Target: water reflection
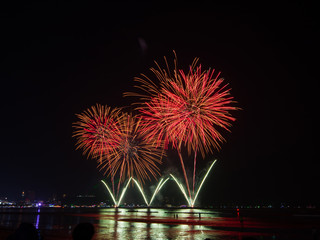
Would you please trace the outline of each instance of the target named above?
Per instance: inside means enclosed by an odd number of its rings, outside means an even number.
[[[38,229],[39,225],[40,215],[40,208],[38,208],[37,213],[38,213],[37,216],[35,224],[34,224],[36,229]]]
[[[215,211],[187,209],[177,209],[173,210],[165,209],[156,209],[142,208],[140,209],[123,209],[116,211],[112,211],[104,209],[100,210],[98,220],[99,218],[99,223],[95,226],[99,230],[98,239],[110,238],[115,239],[204,239],[209,236],[208,230],[212,236],[213,229],[211,228],[199,225],[181,224],[178,222],[182,220],[187,220],[191,222],[195,220],[213,218],[217,218],[218,214]]]
[[[224,230],[208,225],[213,224],[221,224],[221,226],[229,226],[239,224],[236,214],[230,216],[225,212],[218,212],[206,209],[170,209],[152,208],[126,209],[122,208],[116,209],[111,208],[105,209],[61,209],[39,208],[37,209],[0,209],[0,226],[16,229],[21,222],[30,222],[34,224],[36,228],[50,235],[56,235],[57,232],[65,239],[71,236],[72,229],[80,222],[89,222],[95,225],[96,233],[96,240],[109,239],[158,239],[189,239],[193,240],[209,238],[217,240],[221,239],[228,240],[239,239],[243,233],[239,231],[224,229]],[[264,240],[269,238],[260,238]]]

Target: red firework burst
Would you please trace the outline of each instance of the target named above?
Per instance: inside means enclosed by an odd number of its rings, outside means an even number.
[[[117,145],[118,139],[118,129],[116,120],[119,113],[119,109],[113,109],[113,110],[109,107],[97,104],[96,106],[93,106],[85,111],[81,114],[77,114],[79,121],[73,124],[73,126],[75,129],[73,136],[77,138],[77,149],[82,148],[84,154],[88,154],[88,157],[97,158],[101,159],[108,154],[113,151],[113,148]]]
[[[169,73],[162,69],[151,69],[161,83],[159,88],[148,78],[135,78],[141,85],[138,87],[147,92],[147,95],[140,95],[144,101],[139,108],[146,130],[146,135],[148,139],[164,139],[166,143],[172,143],[173,147],[180,149],[183,143],[187,148],[189,153],[192,151],[201,152],[203,156],[208,152],[220,148],[220,144],[224,139],[218,130],[221,128],[228,130],[235,118],[231,116],[230,111],[237,108],[232,106],[233,98],[230,94],[230,90],[227,86],[223,84],[223,79],[219,78],[220,72],[214,77],[215,70],[202,71],[201,66],[195,67],[197,58],[190,67],[189,73],[185,74],[182,70],[174,71],[172,78]],[[139,95],[130,93],[126,95]]]

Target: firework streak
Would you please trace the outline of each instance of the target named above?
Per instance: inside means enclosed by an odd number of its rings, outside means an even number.
[[[116,207],[120,206],[122,199],[128,187],[130,182],[131,182],[132,178],[130,178],[125,186],[122,190],[122,192],[120,197],[117,202],[116,199],[114,195],[106,183],[102,180],[101,181],[107,189],[110,195],[111,196],[114,203],[115,208]]]
[[[216,162],[218,160],[214,160],[214,161],[210,166],[202,180],[195,195],[193,199],[188,197],[184,188],[182,184],[171,174],[169,175],[172,177],[179,187],[184,196],[187,201],[189,205],[189,206],[194,207],[196,201],[199,193],[207,177],[213,166]]]
[[[153,201],[156,195],[167,181],[170,179],[168,178],[167,177],[164,181],[163,177],[159,182],[153,194],[151,200],[150,198],[150,202],[147,201],[146,197],[142,188],[138,182],[139,181],[137,181],[133,178],[134,181],[142,195],[147,206],[149,207]]]

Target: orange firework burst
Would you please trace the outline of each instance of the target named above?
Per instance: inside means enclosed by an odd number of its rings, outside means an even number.
[[[143,183],[146,179],[150,179],[149,174],[155,177],[159,172],[157,165],[161,163],[161,159],[163,152],[162,144],[160,142],[157,147],[148,141],[146,139],[141,128],[141,119],[137,118],[131,114],[123,113],[117,117],[118,134],[119,133],[116,146],[110,154],[106,158],[105,160],[100,163],[99,167],[108,171],[113,170],[113,174],[116,175],[119,171],[119,178],[120,182],[124,180],[126,176],[130,178],[131,177],[136,176],[139,181]]]

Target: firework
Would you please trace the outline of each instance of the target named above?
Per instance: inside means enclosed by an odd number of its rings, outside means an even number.
[[[229,131],[231,124],[235,119],[229,112],[237,108],[232,106],[234,102],[227,84],[223,84],[224,80],[220,77],[220,71],[216,75],[214,69],[210,70],[202,71],[201,65],[197,66],[198,58],[191,65],[187,74],[182,70],[178,70],[176,62],[174,71],[171,74],[166,60],[167,70],[161,68],[157,63],[157,69],[151,67],[151,69],[160,85],[158,85],[145,75],[140,78],[134,79],[140,84],[136,87],[144,92],[143,94],[135,93],[124,93],[125,96],[139,96],[142,103],[136,108],[140,111],[147,139],[156,143],[163,139],[166,147],[170,144],[177,150],[187,188],[189,199],[195,199],[195,181],[197,153],[201,152],[203,159],[208,152],[212,153],[214,149],[220,150],[220,143],[225,141],[220,132],[220,128]],[[193,184],[191,192],[187,175],[181,151],[182,147],[186,147],[189,154],[194,153],[193,176]]]
[[[212,164],[210,166],[202,180],[199,187],[198,188],[198,189],[192,201],[192,202],[191,206],[193,207],[195,203],[199,193],[207,177],[213,166],[216,162],[218,160],[214,160]]]
[[[145,202],[148,207],[149,205],[149,204],[147,200],[143,190],[139,183],[134,179],[133,179],[138,188],[142,195]]]
[[[155,190],[149,203],[149,207],[151,205],[154,199],[157,194],[168,180],[170,179],[168,178],[166,178],[163,182],[163,177],[159,182]]]
[[[149,82],[140,78],[136,78],[136,81],[141,82],[142,88],[150,93],[148,101],[144,101],[140,107],[138,108],[142,114],[144,122],[150,140],[159,139],[165,139],[166,143],[172,143],[173,147],[179,149],[184,145],[187,147],[189,153],[194,152],[201,152],[203,156],[214,149],[220,149],[220,144],[224,139],[217,129],[220,128],[229,130],[230,122],[235,120],[229,113],[230,109],[235,111],[236,107],[230,106],[233,102],[227,85],[223,85],[223,79],[219,78],[220,72],[213,78],[215,70],[209,70],[202,72],[201,65],[194,69],[191,65],[188,75],[181,70],[174,71],[174,77],[170,77],[164,70],[158,70],[152,69],[160,81],[160,87],[157,88]],[[131,95],[130,93],[125,95]]]
[[[119,176],[118,191],[119,192],[120,183],[123,182],[126,177],[130,178],[135,176],[139,182],[144,183],[146,179],[150,180],[149,173],[155,178],[160,175],[158,166],[156,165],[161,163],[161,159],[164,153],[160,143],[159,146],[155,146],[146,139],[141,128],[141,119],[137,118],[131,114],[123,113],[117,117],[117,135],[118,133],[117,141],[113,148],[103,161],[100,162],[99,167],[107,172],[112,173],[114,177],[115,175]]]
[[[215,164],[217,160],[214,160],[214,161],[210,166],[203,178],[198,188],[194,197],[193,198],[189,197],[188,196],[182,184],[175,178],[173,174],[170,174],[170,175],[174,180],[177,184],[179,188],[183,194],[185,198],[189,205],[189,206],[194,207],[196,201],[199,193],[206,179],[214,164]]]
[[[114,149],[119,141],[119,132],[117,123],[117,119],[120,112],[120,109],[117,108],[112,110],[110,107],[97,104],[96,106],[93,106],[85,111],[81,114],[77,114],[79,121],[74,123],[73,127],[75,128],[74,134],[73,136],[77,138],[77,149],[82,148],[83,150],[83,154],[87,154],[89,158],[90,157],[98,159],[100,165],[104,159],[105,162],[107,155],[114,151]],[[114,175],[113,170],[114,169],[110,168],[111,173],[112,191],[115,195],[114,180]]]
[[[80,120],[74,124],[75,131],[74,135],[77,139],[77,148],[82,148],[89,157],[98,159],[98,168],[111,177],[112,185],[112,194],[117,196],[119,195],[120,185],[126,178],[136,177],[138,181],[144,183],[145,179],[150,179],[149,174],[155,177],[159,174],[159,170],[157,164],[160,164],[163,153],[162,144],[160,143],[156,146],[148,141],[144,135],[140,122],[142,121],[131,114],[123,113],[118,109],[112,110],[109,107],[97,105],[86,111],[82,114],[77,115]],[[115,193],[114,180],[117,176],[119,180],[116,195]]]
[[[105,181],[101,180],[101,181],[107,189],[110,195],[111,196],[114,203],[114,206],[118,206],[117,203],[116,199],[113,193],[110,189],[108,185],[107,185]]]
[[[116,198],[112,192],[109,187],[106,183],[105,181],[101,180],[101,181],[107,189],[110,195],[111,196],[114,203],[115,208],[116,207],[120,206],[122,199],[128,187],[130,182],[131,182],[132,178],[130,178],[127,183],[125,187],[122,190],[122,192],[120,198],[119,198],[117,202],[116,199]]]
[[[116,133],[117,131],[117,125],[116,120],[119,113],[119,109],[110,110],[112,109],[109,107],[98,104],[95,106],[93,106],[85,111],[81,114],[77,114],[79,121],[73,124],[73,126],[75,129],[73,136],[77,138],[77,149],[82,148],[84,154],[88,154],[88,157],[98,158],[100,159],[111,152],[117,143]]]
[[[152,197],[149,202],[148,202],[145,194],[142,188],[138,182],[133,178],[133,179],[139,190],[142,195],[145,202],[148,207],[151,205],[154,199],[157,194],[161,189],[165,183],[170,179],[168,178],[165,179],[165,181],[162,177],[160,180],[158,183],[158,184],[152,196]]]
[[[120,198],[119,198],[117,206],[119,206],[121,204],[122,198],[123,198],[126,191],[129,185],[129,183],[130,183],[132,178],[130,178],[122,192]]]
[[[170,175],[174,180],[177,184],[184,196],[187,201],[189,206],[191,206],[191,198],[189,198],[182,184],[182,183],[179,182],[174,176],[175,175],[170,174]]]

